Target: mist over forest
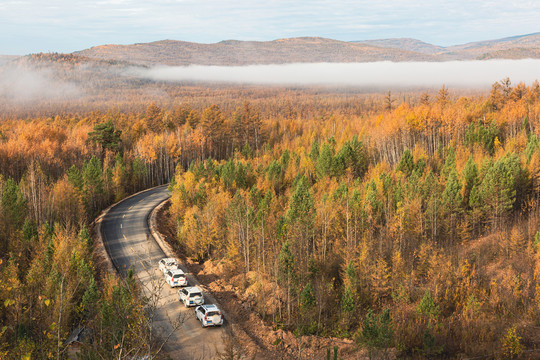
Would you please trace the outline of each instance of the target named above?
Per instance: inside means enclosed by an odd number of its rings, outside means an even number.
[[[508,77],[514,83],[522,82],[529,85],[536,79],[540,79],[540,59],[431,62],[382,62],[360,63],[305,63],[234,66],[205,66],[201,65],[179,66],[134,66],[127,63],[94,60],[76,55],[62,54],[36,54],[8,62],[0,67],[0,102],[10,109],[28,105],[41,107],[62,104],[68,108],[87,107],[89,101],[96,106],[101,106],[109,101],[143,103],[149,99],[163,103],[173,101],[181,94],[187,93],[192,86],[205,86],[214,91],[225,86],[240,87],[259,86],[313,88],[321,87],[322,91],[357,93],[428,91],[436,91],[442,87],[487,93],[492,83]]]
[[[304,63],[269,65],[226,66],[203,66],[197,65],[173,67],[159,66],[148,68],[133,68],[131,73],[149,79],[161,81],[189,81],[284,85],[343,85],[359,87],[395,88],[416,87],[440,87],[444,85],[463,88],[476,88],[487,89],[494,81],[508,77],[517,82],[529,82],[540,77],[540,60],[535,59],[519,60],[456,61],[442,62],[392,62],[348,63]]]

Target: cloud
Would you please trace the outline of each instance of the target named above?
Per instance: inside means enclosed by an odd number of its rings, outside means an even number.
[[[391,88],[396,87],[440,87],[444,85],[453,87],[486,88],[496,81],[508,77],[515,83],[521,81],[528,83],[540,78],[540,60],[527,59],[523,60],[456,61],[448,62],[403,62],[343,63],[305,63],[297,64],[236,66],[230,67],[216,66],[156,67],[147,69],[133,68],[129,73],[143,78],[159,81],[186,81],[286,85],[339,85],[363,87]]]

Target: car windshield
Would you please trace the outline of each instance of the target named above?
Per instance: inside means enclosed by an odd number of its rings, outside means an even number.
[[[195,292],[190,294],[191,297],[201,296],[203,295],[199,292]]]
[[[212,316],[216,315],[220,316],[221,314],[217,311],[211,311],[209,312],[208,312],[207,316],[211,317]]]

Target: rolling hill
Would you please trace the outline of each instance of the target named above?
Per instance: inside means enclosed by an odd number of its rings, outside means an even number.
[[[445,52],[445,48],[440,46],[430,44],[416,39],[408,38],[393,38],[391,39],[387,39],[371,40],[361,41],[357,42],[360,43],[372,45],[392,49],[398,49],[431,55],[437,54]]]
[[[171,40],[158,41],[150,43],[129,45],[106,45],[94,47],[76,53],[90,58],[124,60],[139,65],[146,65],[161,64],[173,66],[196,64],[201,65],[225,65],[274,64],[304,62],[364,62],[388,60],[392,61],[429,60],[428,56],[413,51],[398,49],[389,49],[367,44],[340,41],[322,38],[306,37],[275,40],[266,42],[228,40],[213,44],[202,44]]]

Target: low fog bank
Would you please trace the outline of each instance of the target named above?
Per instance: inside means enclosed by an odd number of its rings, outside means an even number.
[[[73,83],[57,80],[55,79],[54,72],[48,69],[27,69],[16,66],[5,66],[0,69],[0,98],[17,103],[21,103],[32,102],[38,100],[56,101],[71,100],[77,98],[81,95],[81,91],[79,87]]]
[[[160,66],[147,69],[133,68],[130,74],[157,81],[190,81],[280,85],[344,85],[349,86],[391,88],[396,87],[439,87],[443,85],[462,88],[484,88],[508,76],[515,83],[522,81],[529,84],[540,77],[540,60],[536,59],[520,60],[457,61],[447,62],[384,62],[362,63],[303,63],[276,65],[258,65],[226,67],[222,66],[203,66],[195,65],[183,67],[168,67]]]

